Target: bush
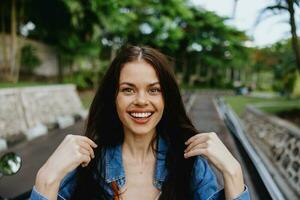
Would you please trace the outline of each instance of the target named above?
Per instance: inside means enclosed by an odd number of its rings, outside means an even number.
[[[25,70],[32,73],[36,67],[37,67],[41,64],[41,60],[39,58],[36,54],[36,48],[31,45],[26,45],[22,47],[21,52],[21,61],[20,59],[21,66],[25,68]]]
[[[95,79],[97,78],[96,75],[96,74],[98,74],[91,70],[81,70],[76,72],[71,75],[67,76],[65,76],[63,82],[66,83],[70,83],[75,84],[78,90],[82,90],[91,89],[94,87]]]

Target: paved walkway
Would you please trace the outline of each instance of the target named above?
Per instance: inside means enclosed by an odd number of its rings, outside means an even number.
[[[30,190],[34,184],[35,180],[35,176],[38,170],[47,159],[52,153],[67,134],[81,134],[84,126],[84,122],[80,121],[73,126],[67,128],[63,130],[57,129],[48,133],[47,135],[39,137],[39,138],[31,141],[19,144],[14,147],[9,149],[8,151],[12,151],[16,153],[21,156],[22,160],[22,165],[20,171],[16,175],[10,176],[3,176],[0,180],[0,196],[5,197],[14,197],[23,193]]]
[[[84,126],[83,120],[75,125],[64,130],[56,130],[51,132],[47,135],[26,143],[20,144],[8,150],[15,152],[21,156],[23,160],[22,168],[18,174],[10,177],[3,177],[0,181],[0,196],[9,197],[13,197],[26,191],[30,190],[35,180],[35,176],[38,170],[41,166],[51,154],[65,136],[67,134],[81,134]],[[249,187],[252,199],[258,199],[250,178],[250,174],[247,170],[246,165],[242,160],[236,145],[231,135],[226,128],[226,126],[220,118],[215,107],[212,100],[215,94],[211,94],[197,94],[195,101],[189,114],[197,129],[203,132],[216,132],[228,148],[241,163],[244,171],[245,181]],[[223,185],[221,175],[217,173],[217,175],[221,185]]]
[[[243,169],[245,182],[248,187],[250,191],[251,199],[256,200],[254,199],[259,199],[252,180],[251,179],[251,172],[248,171],[247,166],[242,157],[238,149],[237,145],[232,136],[226,127],[226,126],[220,117],[217,111],[215,104],[214,105],[213,100],[218,94],[210,94],[208,93],[204,94],[198,93],[196,98],[189,114],[193,122],[197,129],[201,132],[215,132],[230,151],[239,162],[240,162]],[[220,186],[223,187],[223,182],[222,175],[214,167],[214,170],[217,176]]]

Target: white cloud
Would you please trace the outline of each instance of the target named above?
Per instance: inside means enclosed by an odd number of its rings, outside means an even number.
[[[238,2],[234,19],[228,21],[227,23],[247,32],[247,33],[253,40],[253,44],[259,46],[265,46],[273,43],[282,39],[290,37],[288,19],[288,14],[282,14],[277,16],[273,16],[267,19],[263,19],[257,26],[254,26],[259,14],[262,9],[276,1],[272,0],[238,0]],[[194,4],[200,6],[208,10],[216,12],[218,15],[223,16],[231,17],[233,14],[233,10],[234,0],[190,0]],[[296,16],[299,16],[299,7],[296,11]],[[300,23],[297,23],[298,27],[300,26]],[[299,21],[299,19],[296,20]]]

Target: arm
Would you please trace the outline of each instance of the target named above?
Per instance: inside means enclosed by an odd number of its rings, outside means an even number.
[[[47,170],[47,166],[43,166],[39,171],[37,174],[35,183],[35,187],[34,189],[41,195],[50,200],[54,200],[57,199],[57,196],[61,180],[61,177],[54,174],[55,175],[50,175],[49,170]]]
[[[233,168],[224,172],[223,173],[224,187],[226,199],[233,199],[239,196],[244,190],[244,182],[243,177],[242,170],[239,163],[236,160],[236,164],[232,164]]]
[[[76,168],[81,164],[83,167],[87,166],[91,159],[94,158],[94,153],[92,147],[96,149],[97,145],[93,141],[86,137],[82,136],[68,135],[58,147],[55,151],[37,173],[35,185],[32,196],[36,197],[31,199],[43,199],[56,200],[61,182],[65,176]]]
[[[208,159],[221,173],[223,175],[225,195],[226,199],[234,199],[240,196],[245,190],[245,186],[244,184],[242,171],[240,165],[236,159],[232,155],[215,133],[202,133],[196,135],[192,137],[185,143],[187,147],[184,153],[185,158],[190,158],[188,157],[200,155]]]

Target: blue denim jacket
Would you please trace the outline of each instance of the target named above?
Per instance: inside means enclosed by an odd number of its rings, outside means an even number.
[[[192,174],[191,186],[191,190],[193,195],[193,200],[221,200],[225,199],[224,189],[218,190],[217,185],[216,178],[207,161],[207,160],[200,156],[197,156]],[[113,191],[110,186],[113,181],[117,182],[118,188],[124,187],[126,179],[123,165],[122,160],[122,152],[121,145],[114,148],[107,149],[105,156],[105,174],[101,174],[105,177],[105,183],[101,183],[104,189],[111,195],[113,200]],[[158,139],[158,150],[156,162],[154,178],[153,182],[154,186],[160,190],[162,189],[162,185],[167,175],[167,170],[165,166],[165,160],[167,149],[167,145],[165,141],[160,137]],[[62,180],[58,194],[58,200],[65,200],[69,199],[75,187],[75,183],[74,178],[77,170],[73,170]],[[39,194],[34,186],[30,198],[32,200],[46,200],[46,198]],[[247,186],[246,185],[244,191],[234,200],[250,200],[250,198]]]

